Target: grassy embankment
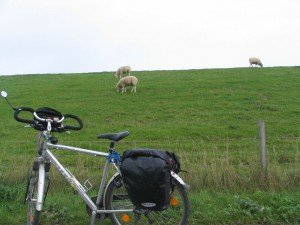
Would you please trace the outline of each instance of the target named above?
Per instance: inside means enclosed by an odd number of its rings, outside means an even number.
[[[279,68],[246,68],[176,71],[147,71],[133,72],[139,79],[136,95],[128,92],[121,94],[114,91],[116,81],[112,72],[79,74],[62,74],[11,76],[0,77],[0,89],[8,92],[10,100],[15,107],[26,106],[37,108],[44,106],[54,107],[64,113],[72,113],[82,118],[85,126],[82,131],[56,135],[60,143],[101,150],[107,149],[107,143],[94,138],[100,133],[130,131],[130,136],[118,144],[120,152],[129,148],[148,148],[171,149],[181,157],[182,169],[189,171],[181,174],[191,186],[191,221],[205,224],[212,223],[254,223],[266,220],[270,223],[296,221],[297,214],[292,211],[299,206],[300,161],[299,144],[300,127],[298,121],[300,113],[299,97],[300,67]],[[16,193],[22,193],[20,186],[25,184],[28,171],[33,155],[35,132],[29,129],[22,129],[22,125],[13,120],[13,113],[3,99],[0,105],[1,120],[0,135],[1,165],[2,201],[9,202],[10,187],[18,187]],[[63,162],[83,180],[96,178],[95,170],[99,168],[98,161],[82,155],[58,152]],[[268,180],[262,180],[260,174],[260,161],[258,131],[258,122],[262,118],[266,124],[268,159]],[[52,190],[54,197],[50,196],[49,201],[57,201],[55,196],[65,183],[53,170]],[[279,214],[277,204],[269,205],[269,202],[285,202],[286,206]],[[1,215],[7,214],[7,223],[14,213],[9,214],[9,207],[0,209]],[[25,216],[25,207],[21,206],[16,222]],[[75,208],[81,207],[73,204]]]

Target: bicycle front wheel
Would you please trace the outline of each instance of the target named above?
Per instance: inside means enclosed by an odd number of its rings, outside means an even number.
[[[38,223],[40,213],[41,212],[36,209],[37,196],[38,186],[37,188],[38,180],[38,172],[33,170],[30,173],[28,184],[26,199],[28,205],[27,218],[27,225],[37,225]]]
[[[45,171],[45,165],[41,164],[38,169],[37,171],[34,166],[32,170],[31,170],[27,189],[26,196],[26,200],[28,205],[27,218],[27,225],[38,225],[41,209],[42,211],[43,204],[45,200],[50,183],[49,177],[46,176]],[[45,186],[47,187],[45,190]]]
[[[140,214],[139,225],[153,224],[158,225],[185,225],[188,223],[189,205],[189,200],[186,192],[183,186],[176,180],[174,180],[174,190],[171,195],[170,202],[170,206],[166,210],[160,211],[148,211]],[[108,185],[105,197],[105,203],[106,209],[123,209],[135,209],[129,198],[126,190],[122,182],[121,176],[117,175]],[[110,218],[115,225],[119,225],[126,224],[128,225],[135,224],[135,213],[114,213],[110,214]]]

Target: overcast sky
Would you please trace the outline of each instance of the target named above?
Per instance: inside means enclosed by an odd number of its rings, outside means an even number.
[[[248,57],[255,56],[260,57],[265,67],[280,66],[300,66],[300,0],[125,0],[0,0],[0,75],[47,73],[70,73],[112,71],[123,65],[131,65],[133,70],[159,70],[248,67]]]

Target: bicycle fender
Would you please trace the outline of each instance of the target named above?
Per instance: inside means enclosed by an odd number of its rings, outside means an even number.
[[[116,177],[121,174],[118,172],[116,172],[111,178],[108,182],[107,185],[108,186],[115,178]]]
[[[187,185],[179,175],[172,171],[171,172],[172,177],[178,181],[185,189],[189,189],[190,188],[188,184]]]
[[[106,186],[106,187],[103,194],[103,199],[104,209],[106,207],[105,204],[105,200],[107,191],[107,187],[109,186],[112,181],[113,183],[113,181],[116,177],[120,175],[120,173],[118,172],[116,172],[107,183]]]

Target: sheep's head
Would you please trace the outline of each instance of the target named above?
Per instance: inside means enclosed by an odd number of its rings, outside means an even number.
[[[117,86],[115,88],[117,92],[119,92],[123,89],[121,87]]]

